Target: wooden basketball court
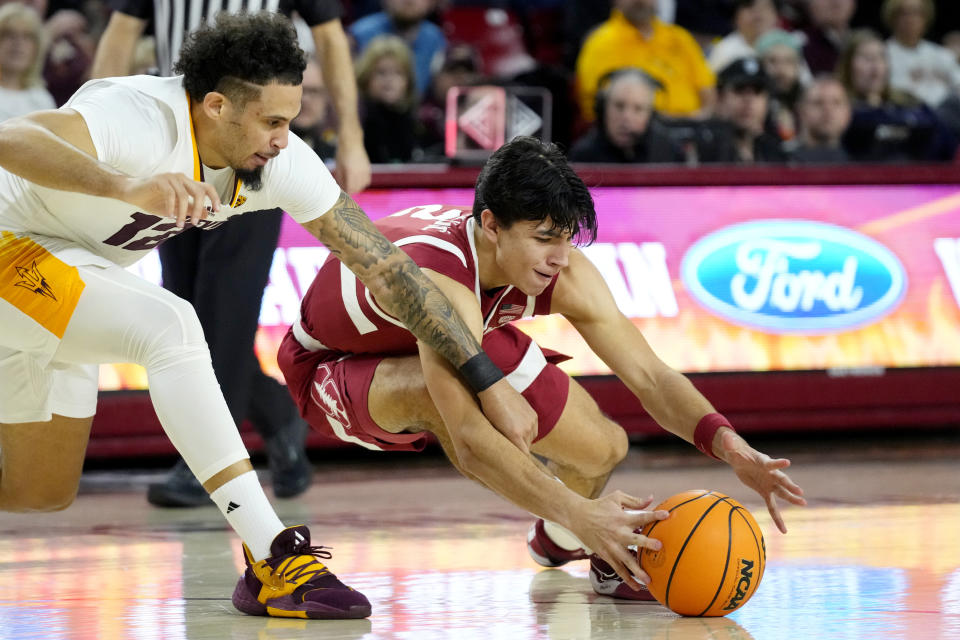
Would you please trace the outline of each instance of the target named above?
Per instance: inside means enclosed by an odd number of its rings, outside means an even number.
[[[680,618],[659,605],[618,601],[591,592],[585,562],[560,570],[543,570],[528,557],[524,540],[531,517],[459,475],[438,455],[392,455],[341,462],[330,457],[317,461],[314,485],[302,498],[275,502],[284,522],[309,524],[316,544],[333,546],[332,570],[371,599],[374,613],[369,620],[328,622],[247,617],[233,609],[229,600],[242,563],[237,540],[213,506],[191,510],[158,510],[145,502],[145,486],[162,472],[90,471],[85,476],[80,497],[66,512],[50,514],[0,514],[0,638],[9,639],[356,639],[631,639],[833,639],[960,638],[960,439],[953,430],[918,439],[872,439],[861,433],[849,440],[756,443],[764,452],[793,458],[792,477],[807,490],[808,508],[784,507],[789,534],[778,534],[756,496],[746,492],[726,467],[686,449],[636,444],[608,487],[664,498],[685,489],[708,488],[731,494],[751,509],[764,531],[768,553],[767,571],[754,598],[727,618]]]

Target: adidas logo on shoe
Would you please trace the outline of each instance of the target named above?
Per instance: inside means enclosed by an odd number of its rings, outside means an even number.
[[[227,506],[226,513],[228,514],[242,506],[232,501],[230,501]]]

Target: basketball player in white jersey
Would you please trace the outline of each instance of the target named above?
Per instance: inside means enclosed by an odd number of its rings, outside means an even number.
[[[307,431],[284,387],[262,371],[253,350],[263,295],[280,232],[283,212],[276,209],[243,218],[241,222],[210,232],[193,231],[173,237],[158,248],[164,287],[193,304],[208,342],[215,374],[228,406],[238,425],[247,419],[263,440],[274,496],[293,497],[309,488],[312,472],[303,442]],[[154,32],[158,75],[170,76],[184,38],[218,13],[266,10],[290,16],[295,13],[308,26],[326,86],[336,112],[337,148],[324,159],[337,158],[333,175],[348,194],[367,188],[371,175],[357,110],[356,85],[348,40],[340,22],[344,11],[339,0],[108,0],[113,12],[99,41],[91,72],[92,79],[129,75],[136,43],[148,27]],[[184,507],[209,505],[209,496],[180,458],[162,481],[148,485],[147,500],[156,505]],[[217,273],[233,271],[238,279],[228,288],[217,286]],[[304,81],[305,103],[309,82]]]
[[[803,505],[802,490],[782,471],[790,461],[770,458],[750,447],[685,377],[658,359],[634,324],[618,308],[600,273],[570,242],[576,235],[592,241],[597,229],[592,197],[556,146],[530,138],[515,138],[493,154],[478,177],[473,208],[439,205],[413,207],[377,221],[376,225],[432,278],[479,338],[485,350],[538,413],[538,432],[532,442],[490,425],[452,368],[394,319],[378,298],[332,258],[323,265],[301,303],[301,317],[282,342],[277,359],[304,418],[320,432],[375,450],[419,450],[427,432],[433,432],[458,470],[539,517],[531,529],[527,542],[534,560],[548,567],[575,560],[591,558],[591,579],[597,593],[633,599],[652,599],[635,578],[647,581],[628,545],[658,549],[659,543],[634,531],[667,512],[630,512],[625,509],[645,509],[651,503],[619,492],[599,497],[611,472],[627,453],[627,439],[622,429],[604,416],[583,388],[555,365],[566,357],[540,347],[510,323],[523,316],[562,313],[661,426],[731,466],[742,482],[762,496],[777,527],[786,532],[776,498]],[[548,470],[528,455],[526,449],[549,460]]]
[[[264,495],[216,382],[196,314],[188,303],[124,270],[160,242],[190,226],[215,227],[242,213],[280,205],[356,273],[392,313],[455,365],[481,397],[494,422],[507,429],[536,430],[536,415],[512,389],[437,288],[373,226],[361,209],[336,184],[320,159],[288,129],[299,110],[305,57],[287,18],[268,13],[225,16],[192,35],[182,50],[178,70],[183,77],[163,78],[140,76],[87,82],[60,110],[39,112],[0,124],[0,459],[0,510],[47,511],[66,508],[75,496],[96,402],[98,363],[134,362],[146,367],[153,404],[164,430],[242,540],[248,567],[232,595],[235,606],[248,614],[290,617],[352,618],[369,616],[370,604],[363,595],[342,584],[319,560],[330,554],[312,545],[306,526],[284,528]]]

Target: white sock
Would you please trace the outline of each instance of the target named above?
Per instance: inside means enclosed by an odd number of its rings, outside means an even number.
[[[558,546],[566,550],[571,551],[582,548],[588,553],[592,553],[574,534],[564,527],[556,523],[544,519],[544,530],[548,537]]]
[[[270,546],[276,535],[286,528],[276,515],[261,486],[254,471],[249,471],[229,481],[214,491],[210,495],[229,523],[249,549],[256,562],[270,556]]]

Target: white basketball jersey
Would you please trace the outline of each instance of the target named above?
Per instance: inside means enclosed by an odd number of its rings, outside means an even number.
[[[100,160],[122,172],[137,177],[146,177],[174,171],[202,181],[205,173],[198,153],[190,113],[189,102],[180,77],[133,76],[89,81],[62,107],[77,110],[85,119]],[[66,262],[76,264],[92,262],[88,252],[72,250],[77,244],[106,261],[123,266],[131,265],[163,241],[182,231],[176,228],[174,219],[138,211],[134,206],[118,200],[40,187],[0,168],[0,229],[26,234]],[[242,213],[281,207],[299,222],[307,222],[327,212],[337,200],[341,191],[320,158],[291,132],[288,147],[264,166],[260,191],[250,191],[240,180],[230,180],[221,196],[221,210],[195,226],[210,229]]]

